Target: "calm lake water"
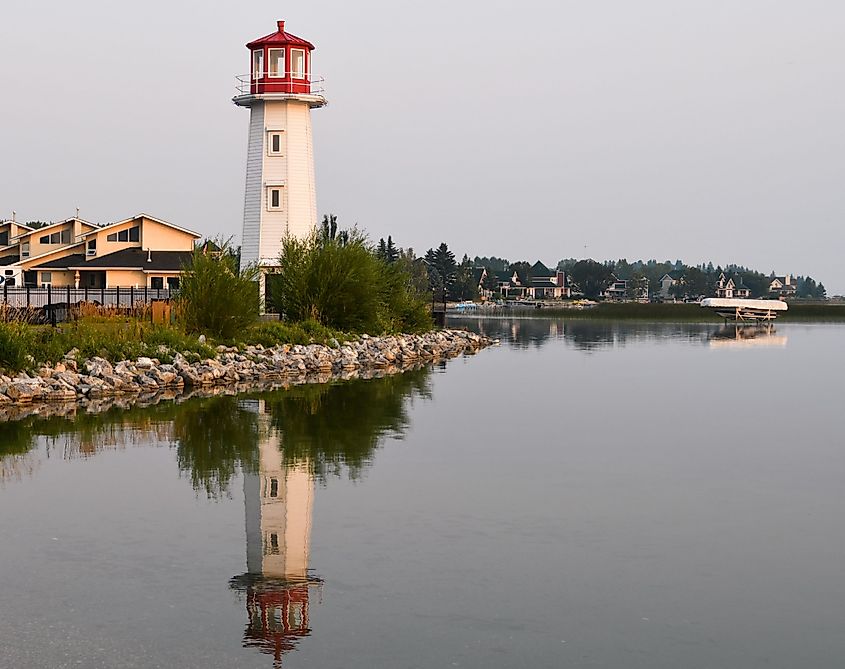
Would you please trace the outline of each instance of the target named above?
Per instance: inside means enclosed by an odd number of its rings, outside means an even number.
[[[845,326],[780,325],[774,333],[721,330],[719,326],[626,324],[530,319],[454,321],[502,338],[502,346],[427,369],[379,380],[302,387],[262,395],[192,400],[91,416],[0,424],[0,667],[403,667],[825,668],[845,666],[845,402]]]

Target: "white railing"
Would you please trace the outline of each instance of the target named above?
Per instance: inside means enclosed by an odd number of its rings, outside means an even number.
[[[264,72],[255,77],[251,74],[236,75],[236,89],[239,95],[249,95],[255,93],[281,93],[314,95],[322,97],[325,93],[324,77],[315,75],[309,75],[305,78],[294,78],[293,73],[289,71],[282,76],[273,76],[268,72]],[[307,92],[303,92],[303,88],[307,89]]]

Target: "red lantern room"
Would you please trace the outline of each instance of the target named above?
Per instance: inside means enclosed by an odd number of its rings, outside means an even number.
[[[311,94],[311,51],[316,47],[308,41],[286,32],[284,21],[278,21],[276,32],[252,41],[246,45],[251,51],[250,94],[278,93],[287,94]]]

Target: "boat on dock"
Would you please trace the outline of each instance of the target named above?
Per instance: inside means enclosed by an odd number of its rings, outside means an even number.
[[[779,312],[788,311],[788,303],[778,300],[756,299],[718,298],[706,298],[701,300],[700,306],[714,311],[725,320],[746,321],[773,321]]]

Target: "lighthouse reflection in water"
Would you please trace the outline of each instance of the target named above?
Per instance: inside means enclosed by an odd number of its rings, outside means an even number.
[[[260,433],[258,471],[244,474],[247,557],[247,572],[231,579],[229,586],[244,594],[248,621],[244,634],[244,646],[257,648],[273,656],[275,665],[280,667],[283,653],[292,650],[301,638],[309,635],[309,607],[312,590],[322,584],[322,580],[308,573],[308,568],[314,489],[314,483],[308,460],[286,465],[281,433],[270,425],[270,417],[262,400],[253,400],[246,405],[257,413]]]

